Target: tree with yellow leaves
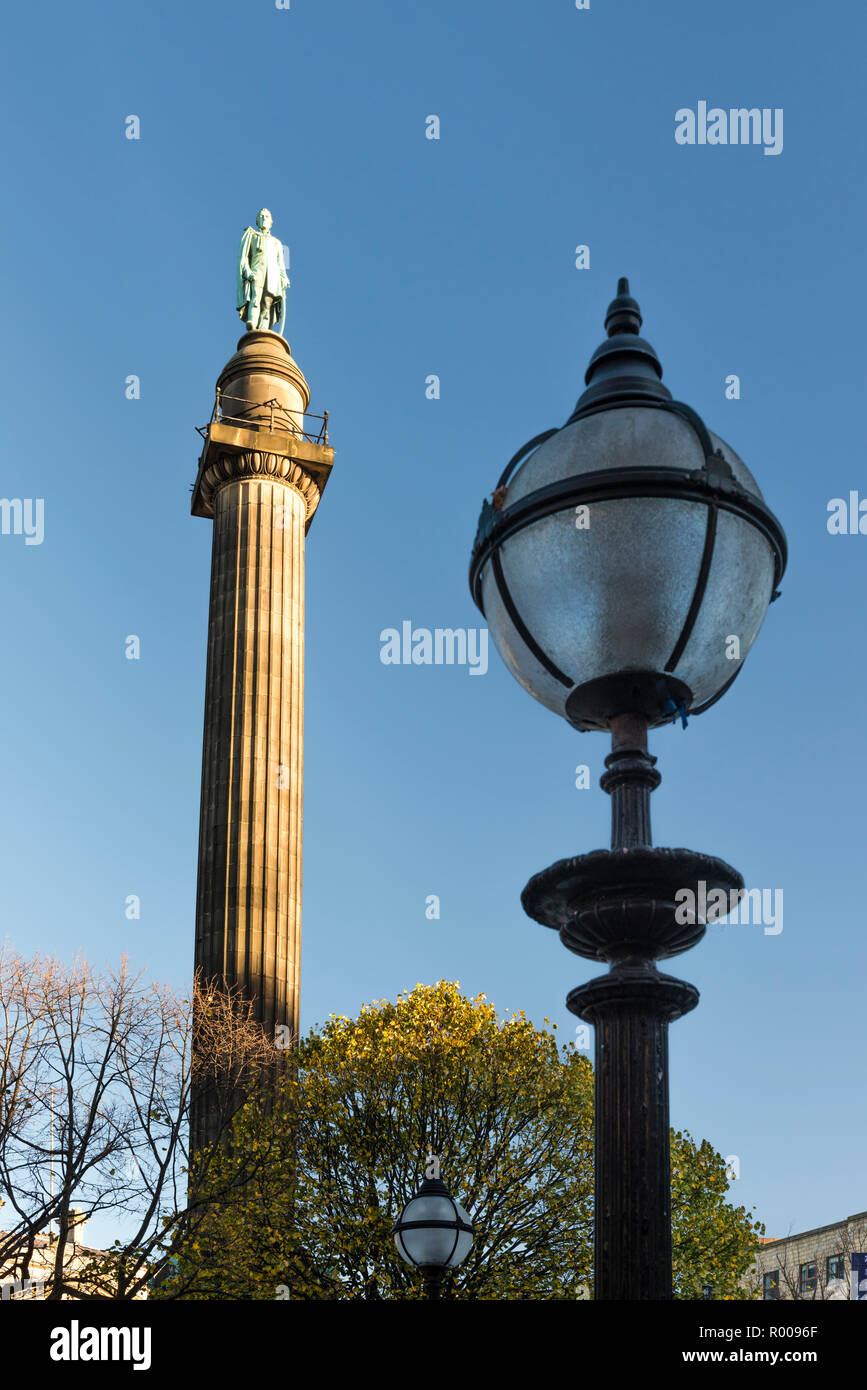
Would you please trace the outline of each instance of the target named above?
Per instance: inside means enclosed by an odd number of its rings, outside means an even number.
[[[247,1106],[235,1123],[231,1152],[211,1162],[221,1196],[160,1292],[163,1297],[250,1299],[402,1299],[423,1297],[420,1281],[396,1254],[391,1226],[436,1154],[449,1188],[472,1215],[476,1233],[471,1253],[443,1288],[443,1298],[556,1300],[592,1297],[593,1081],[591,1063],[570,1044],[559,1046],[554,1029],[536,1029],[521,1012],[503,1020],[483,995],[470,1000],[452,983],[442,982],[363,1008],[358,1018],[334,1017],[301,1041],[276,1102]],[[755,1247],[753,1227],[746,1213],[726,1207],[710,1146],[697,1149],[688,1136],[675,1136],[676,1224],[687,1261],[701,1253],[699,1284],[714,1282],[716,1297],[731,1297]],[[696,1296],[692,1274],[679,1270],[681,1296]],[[232,1169],[254,1175],[230,1183]]]

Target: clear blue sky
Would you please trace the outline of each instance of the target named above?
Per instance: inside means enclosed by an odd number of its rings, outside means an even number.
[[[465,575],[480,502],[515,449],[570,413],[619,275],[629,275],[670,387],[743,455],[790,535],[790,572],[740,680],[712,712],[654,737],[664,783],[654,797],[655,841],[715,853],[739,867],[750,886],[784,889],[784,931],[723,927],[669,967],[700,987],[701,1007],[672,1028],[672,1121],[742,1161],[734,1196],[757,1209],[772,1236],[835,1220],[866,1207],[864,1069],[865,641],[866,538],[827,534],[827,501],[867,487],[862,435],[864,358],[863,11],[850,4],[597,0],[583,13],[570,0],[293,2],[65,5],[52,1],[6,17],[3,495],[45,500],[45,542],[0,536],[3,627],[2,929],[17,946],[113,962],[123,950],[157,977],[182,985],[191,967],[211,524],[189,516],[189,490],[216,377],[239,337],[232,285],[239,234],[264,202],[292,256],[287,336],[313,390],[312,410],[330,409],[337,464],[308,544],[303,1025],[441,977],[573,1033],[565,992],[595,972],[522,914],[518,895],[529,876],[557,858],[607,844],[609,800],[598,788],[606,739],[574,732],[521,691],[494,654],[483,679],[459,667],[385,667],[378,658],[383,627],[477,625]],[[708,105],[784,108],[784,152],[676,144],[675,110]],[[576,764],[592,767],[592,790],[574,789]],[[141,661],[124,659],[125,636],[141,636]],[[141,921],[123,916],[128,893],[142,896]],[[726,374],[741,376],[741,400],[724,399]],[[426,894],[441,896],[441,920],[425,920]],[[591,269],[574,269],[576,244],[590,244]],[[124,399],[127,375],[141,377],[141,400]],[[425,378],[440,375],[441,400],[425,399]],[[124,138],[127,115],[141,118],[141,140]],[[441,140],[425,139],[427,115],[440,116]]]

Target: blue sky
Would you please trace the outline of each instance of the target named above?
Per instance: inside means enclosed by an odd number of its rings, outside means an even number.
[[[607,740],[574,731],[524,694],[494,654],[482,679],[459,667],[383,666],[378,635],[387,626],[476,627],[465,573],[481,500],[520,444],[570,415],[619,275],[628,275],[674,397],[688,402],[745,458],[790,537],[790,572],[738,683],[706,716],[654,736],[663,784],[653,798],[655,840],[721,855],[754,886],[784,890],[784,931],[722,926],[668,968],[701,988],[700,1009],[671,1028],[672,1122],[741,1160],[734,1192],[777,1236],[863,1211],[865,868],[864,606],[867,536],[829,536],[827,501],[867,487],[862,438],[865,193],[861,10],[840,4],[595,0],[582,12],[569,0],[404,3],[187,1],[183,6],[40,5],[7,16],[4,368],[3,495],[45,499],[44,543],[2,535],[4,768],[0,821],[4,931],[17,946],[112,963],[123,951],[158,978],[185,983],[192,960],[210,523],[189,517],[189,491],[216,378],[239,338],[233,284],[238,235],[264,202],[292,256],[287,336],[312,389],[311,410],[330,410],[336,467],[308,540],[303,1025],[441,977],[574,1034],[564,995],[595,972],[520,910],[523,883],[556,858],[607,845],[609,802],[598,786]],[[675,111],[699,103],[784,109],[783,151],[676,144]],[[125,636],[140,635],[141,660],[124,659]],[[724,399],[727,374],[741,376],[741,400]],[[128,893],[141,895],[141,920],[123,916]],[[577,764],[590,764],[591,790],[574,788]],[[425,919],[426,895],[440,895],[441,920]],[[590,269],[575,269],[575,245],[590,245]],[[127,375],[141,377],[141,399],[124,398]],[[141,118],[141,139],[124,138],[129,114]],[[440,376],[441,399],[425,399],[428,375]],[[439,141],[424,138],[429,114],[441,120]]]

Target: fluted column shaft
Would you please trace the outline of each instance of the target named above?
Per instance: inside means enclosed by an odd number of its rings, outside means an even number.
[[[256,1015],[273,1037],[275,1025],[282,1024],[297,1032],[300,969],[304,639],[304,532],[307,509],[304,497],[290,484],[276,477],[233,477],[218,487],[215,497],[205,708],[196,929],[196,963],[204,975],[238,985],[255,1001]]]
[[[659,973],[650,961],[617,965],[610,973],[572,991],[569,997],[569,1009],[595,1025],[595,1299],[600,1300],[666,1300],[672,1297],[672,1251],[670,1177],[668,1023],[694,1008],[699,998],[694,986]]]

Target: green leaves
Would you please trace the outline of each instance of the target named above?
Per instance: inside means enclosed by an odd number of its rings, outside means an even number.
[[[675,1287],[676,1296],[685,1299],[701,1298],[703,1285],[711,1284],[716,1300],[747,1299],[753,1294],[740,1283],[752,1262],[765,1228],[743,1207],[733,1207],[725,1200],[730,1184],[725,1161],[706,1140],[699,1144],[687,1133],[672,1132],[672,1223]]]
[[[520,1013],[501,1019],[483,995],[470,1000],[454,983],[442,982],[363,1007],[356,1020],[335,1016],[301,1041],[276,1104],[270,1110],[250,1104],[234,1124],[232,1151],[213,1160],[213,1190],[232,1194],[214,1202],[182,1256],[182,1274],[193,1279],[192,1298],[275,1299],[277,1288],[288,1287],[292,1299],[408,1299],[424,1297],[419,1280],[396,1254],[390,1226],[423,1177],[431,1152],[439,1157],[444,1179],[477,1226],[472,1252],[442,1292],[449,1299],[582,1299],[592,1287],[593,1081],[591,1063],[570,1044],[559,1046],[553,1030],[537,1029]],[[676,1280],[680,1297],[699,1297],[702,1283],[713,1283],[718,1297],[739,1297],[737,1279],[750,1262],[755,1236],[748,1214],[727,1205],[725,1161],[709,1146],[675,1134],[672,1142]]]

